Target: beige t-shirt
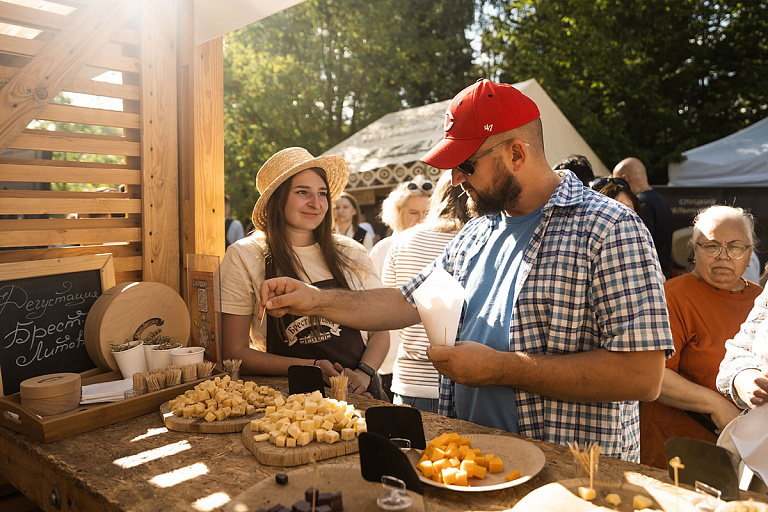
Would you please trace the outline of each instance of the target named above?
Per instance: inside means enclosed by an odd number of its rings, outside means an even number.
[[[240,240],[229,246],[219,268],[221,292],[221,311],[228,314],[241,315],[251,315],[251,339],[258,350],[266,351],[266,322],[260,322],[257,317],[260,305],[260,286],[264,280],[265,264],[262,246],[264,242],[262,233],[257,232]],[[344,254],[350,258],[358,271],[346,271],[345,275],[352,289],[357,290],[383,287],[374,269],[370,258],[364,248],[352,239],[339,235],[334,235],[334,241]],[[312,283],[333,278],[324,261],[319,244],[305,247],[293,247],[307,274],[302,281]],[[364,341],[367,341],[367,333],[363,332]]]

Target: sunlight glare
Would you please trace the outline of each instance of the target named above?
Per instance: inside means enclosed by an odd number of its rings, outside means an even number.
[[[192,504],[192,508],[201,512],[208,512],[218,508],[222,507],[231,500],[230,496],[227,494],[222,492],[218,492],[199,499]]]
[[[146,433],[136,437],[130,441],[133,442],[140,441],[156,435],[158,435],[169,432],[165,426],[161,428],[148,429]]]
[[[124,469],[135,467],[150,461],[159,459],[164,457],[171,456],[191,448],[187,439],[176,443],[167,445],[151,450],[149,450],[113,461],[113,463]]]
[[[163,488],[167,488],[208,473],[208,467],[203,463],[196,463],[189,466],[177,469],[168,473],[159,475],[149,480],[149,482]]]

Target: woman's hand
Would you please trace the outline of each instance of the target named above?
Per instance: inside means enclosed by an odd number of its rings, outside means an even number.
[[[766,374],[756,369],[747,369],[738,373],[734,379],[734,387],[740,398],[752,407],[765,404],[768,399],[768,379]]]
[[[337,371],[333,364],[329,360],[323,359],[318,359],[314,361],[314,365],[320,367],[323,373],[323,379],[326,383],[330,383],[330,377],[337,376],[339,375],[339,371]]]
[[[344,375],[346,375],[348,379],[348,392],[354,394],[358,394],[373,398],[371,394],[367,390],[370,384],[371,378],[366,374],[364,372],[342,367],[338,362],[334,364],[335,369]]]

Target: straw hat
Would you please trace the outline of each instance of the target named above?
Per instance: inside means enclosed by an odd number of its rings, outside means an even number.
[[[282,150],[270,157],[263,165],[257,175],[257,186],[260,196],[253,210],[252,219],[255,227],[263,231],[267,224],[266,207],[271,196],[279,186],[300,172],[312,168],[320,168],[325,171],[329,188],[329,203],[335,202],[338,198],[348,182],[349,174],[348,165],[344,159],[336,156],[322,156],[315,158],[307,150],[297,147],[290,147]]]

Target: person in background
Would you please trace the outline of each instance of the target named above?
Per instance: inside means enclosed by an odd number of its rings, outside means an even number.
[[[471,198],[471,210],[478,216],[467,223],[439,258],[403,287],[361,291],[319,290],[291,278],[271,279],[262,284],[261,299],[270,316],[313,312],[355,327],[382,330],[398,329],[421,321],[412,296],[438,266],[453,276],[467,292],[455,346],[429,346],[427,355],[441,375],[440,413],[558,444],[599,442],[603,455],[638,462],[640,453],[638,401],[658,398],[666,357],[674,352],[664,297],[663,276],[647,229],[638,216],[616,202],[586,187],[570,172],[552,170],[546,158],[539,109],[533,101],[511,85],[481,79],[455,96],[445,115],[445,137],[421,159],[435,168],[452,169],[452,185],[461,187]]]
[[[467,195],[458,188],[451,187],[451,171],[446,171],[438,181],[430,200],[430,207],[425,221],[395,236],[389,250],[382,276],[383,286],[396,287],[404,285],[443,252],[446,246],[469,219],[467,207]],[[437,413],[438,403],[439,375],[426,355],[429,342],[424,326],[420,323],[400,330],[396,346],[397,354],[392,374],[393,403],[397,405],[405,404],[427,412]]]
[[[749,263],[745,271],[743,276],[745,279],[754,283],[761,283],[760,278],[761,270],[760,261],[756,251],[753,249],[750,259]]]
[[[590,184],[595,178],[591,163],[589,161],[586,156],[575,154],[570,154],[553,167],[554,170],[561,170],[566,169],[572,171],[582,182],[585,186],[589,186]]]
[[[225,254],[219,269],[220,275],[224,358],[242,359],[241,373],[260,375],[286,375],[290,365],[315,365],[321,367],[325,380],[342,373],[349,378],[349,392],[385,399],[375,373],[388,350],[389,332],[369,332],[366,345],[362,331],[313,315],[288,316],[261,322],[256,317],[261,307],[260,286],[265,279],[280,276],[292,277],[321,288],[367,289],[382,287],[365,249],[347,237],[333,234],[329,205],[340,196],[348,180],[348,165],[343,159],[333,156],[313,157],[306,149],[293,147],[281,150],[264,163],[257,175],[257,185],[260,196],[254,208],[252,217],[256,230],[253,234],[234,243]]]
[[[364,213],[361,209],[359,212],[359,219],[360,221],[359,226],[364,229],[370,234],[372,240],[373,246],[380,240],[376,233],[374,228],[370,222],[368,222]]]
[[[357,202],[351,194],[342,191],[340,197],[333,203],[333,218],[335,229],[335,233],[343,235],[348,237],[363,245],[369,253],[373,247],[373,237],[368,231],[359,225],[360,211]]]
[[[429,210],[429,198],[432,194],[433,184],[421,175],[417,175],[413,180],[399,184],[388,196],[383,202],[380,216],[383,222],[392,229],[393,234],[380,240],[373,248],[371,255],[375,268],[381,277],[388,252],[394,236],[405,230],[422,222]],[[393,365],[397,354],[397,346],[399,339],[398,331],[390,331],[390,349],[379,371],[379,375],[384,389],[390,401],[394,398],[390,388],[392,380]]]
[[[666,199],[649,185],[645,166],[639,159],[632,157],[624,159],[617,164],[613,170],[613,177],[624,179],[638,198],[642,208],[641,217],[651,232],[661,266],[666,278],[671,278],[671,262],[672,230],[673,218],[671,209]]]
[[[740,410],[717,390],[716,381],[720,364],[726,353],[726,341],[736,334],[763,288],[742,278],[755,244],[754,217],[740,208],[717,205],[703,210],[695,217],[689,247],[693,253],[694,270],[667,281],[664,286],[666,295],[671,328],[676,351],[674,356],[667,360],[660,397],[656,401],[642,403],[640,411],[641,439],[641,462],[666,469],[665,441],[672,437],[688,437],[716,443],[720,430],[739,414]]]
[[[231,211],[231,203],[229,197],[225,195],[225,249],[229,247],[233,243],[238,240],[244,238],[245,234],[242,223],[238,220],[230,217]]]
[[[591,181],[589,185],[592,189],[617,201],[625,205],[639,215],[641,214],[641,206],[638,198],[632,191],[628,183],[620,178],[601,177]]]

